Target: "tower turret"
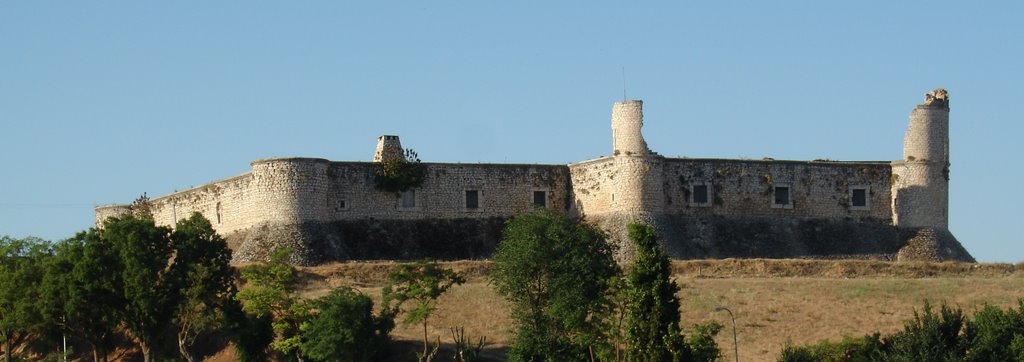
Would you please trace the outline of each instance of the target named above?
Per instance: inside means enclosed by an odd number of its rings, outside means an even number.
[[[391,160],[399,160],[404,158],[404,151],[399,140],[399,136],[395,135],[383,135],[378,137],[378,141],[374,155],[373,162],[381,162]]]
[[[893,187],[893,218],[896,225],[903,227],[917,227],[948,228],[949,122],[949,99],[947,91],[941,88],[928,93],[923,104],[917,106],[911,111],[909,126],[905,137],[903,160],[892,163],[895,180]]]
[[[946,260],[975,261],[948,229],[949,134],[949,99],[947,91],[940,88],[926,94],[924,103],[915,107],[910,114],[910,120],[904,143],[904,159],[892,162],[892,202],[893,222],[900,230],[904,245],[897,254],[897,260],[926,260],[933,261]]]
[[[625,100],[620,102],[616,102],[613,107],[612,114],[613,146],[613,155],[644,155],[650,153],[641,131],[643,124],[642,100]]]

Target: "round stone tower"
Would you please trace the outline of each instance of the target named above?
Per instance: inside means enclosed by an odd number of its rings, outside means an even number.
[[[625,100],[620,102],[616,102],[613,107],[612,114],[613,148],[613,155],[617,156],[622,155],[644,155],[650,153],[641,131],[643,124],[642,100]]]
[[[399,160],[404,159],[404,151],[399,140],[399,136],[395,135],[383,135],[378,137],[378,141],[374,155],[373,162],[381,162],[391,160]]]
[[[921,260],[934,261],[948,260],[975,261],[948,229],[949,134],[949,99],[947,91],[941,88],[928,93],[923,104],[917,106],[911,111],[909,126],[905,137],[903,159],[892,163],[892,202],[893,222],[899,229],[904,245],[897,254],[897,259],[901,261]]]
[[[659,229],[654,219],[656,214],[664,211],[663,170],[662,158],[649,150],[641,132],[643,123],[642,100],[627,100],[614,103],[612,111],[613,151],[611,175],[609,179],[610,203],[610,213],[606,214],[600,224],[612,237],[620,242],[617,258],[623,261],[631,260],[633,255],[633,244],[628,241],[626,225],[632,222],[645,222]]]
[[[915,107],[911,112],[909,125],[905,138],[903,159],[893,163],[893,218],[896,225],[903,227],[917,227],[948,228],[949,131],[949,98],[946,90],[939,88],[926,95],[925,103]]]

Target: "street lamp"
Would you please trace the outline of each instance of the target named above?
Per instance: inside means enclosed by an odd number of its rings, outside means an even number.
[[[734,346],[735,352],[734,351],[736,362],[739,362],[738,351],[738,346],[736,330],[736,323],[734,315],[732,311],[725,307],[720,306],[715,308],[715,312],[719,312],[724,311],[728,312],[732,321],[733,327]]]

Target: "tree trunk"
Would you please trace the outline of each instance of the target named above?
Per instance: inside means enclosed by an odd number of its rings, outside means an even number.
[[[144,343],[140,343],[140,347],[143,353],[143,361],[146,362],[152,362],[151,349],[151,348],[148,344]]]
[[[186,338],[179,336],[178,341],[179,351],[182,357],[188,362],[194,362],[194,358],[191,355],[188,349]]]
[[[6,360],[7,362],[11,362],[12,360],[12,343],[11,338],[9,335],[5,340],[5,352]]]
[[[425,317],[423,324],[423,339],[424,344],[423,349],[423,354],[422,356],[423,360],[427,360],[428,350],[429,345],[427,333],[427,322]]]

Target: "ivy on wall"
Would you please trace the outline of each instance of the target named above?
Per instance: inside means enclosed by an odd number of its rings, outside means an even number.
[[[405,149],[402,159],[392,159],[381,161],[376,165],[375,176],[375,188],[379,190],[393,192],[402,192],[417,187],[421,186],[425,178],[425,167],[421,162],[416,152],[411,149]]]

